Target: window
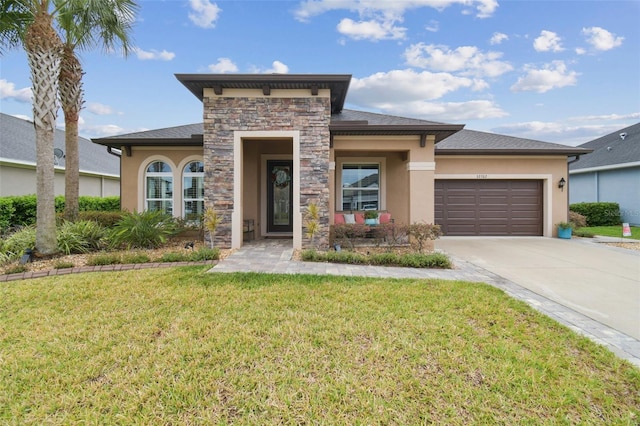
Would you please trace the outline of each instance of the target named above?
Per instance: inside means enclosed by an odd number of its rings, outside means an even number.
[[[183,200],[184,206],[183,211],[183,215],[186,220],[199,220],[204,211],[204,164],[200,161],[192,161],[186,165],[183,171]]]
[[[380,163],[362,164],[353,164],[343,163],[341,176],[342,204],[342,210],[378,210],[381,208],[380,195]]]
[[[146,209],[154,211],[159,210],[169,214],[173,214],[173,182],[172,169],[167,163],[160,161],[154,161],[147,167],[145,176],[146,190]]]

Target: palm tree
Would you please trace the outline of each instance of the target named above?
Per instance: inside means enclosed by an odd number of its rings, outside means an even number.
[[[127,55],[131,49],[129,37],[137,6],[133,0],[73,0],[66,3],[57,16],[57,21],[64,39],[59,78],[59,94],[65,120],[65,206],[64,217],[68,220],[75,220],[79,212],[79,162],[78,139],[78,122],[81,109],[84,102],[82,84],[83,68],[76,54],[76,49],[83,50],[101,43],[106,50],[113,50],[117,44],[121,44],[123,55]]]
[[[36,150],[37,208],[36,249],[43,254],[51,254],[57,250],[54,195],[54,135],[57,110],[58,77],[62,42],[53,27],[53,17],[49,10],[54,5],[51,0],[0,0],[0,42],[3,47],[10,48],[22,45],[26,52],[32,81],[34,122],[36,138]]]

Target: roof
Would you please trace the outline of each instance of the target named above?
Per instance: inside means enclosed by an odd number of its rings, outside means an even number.
[[[35,131],[33,122],[5,114],[0,113],[0,158],[4,161],[36,165]],[[117,157],[109,154],[104,148],[93,143],[88,139],[79,136],[79,167],[81,171],[99,174],[120,176],[120,163]],[[65,151],[65,131],[56,128],[54,136],[54,147]],[[66,161],[62,158],[57,160],[59,166],[63,167]]]
[[[583,155],[589,153],[589,149],[539,141],[492,133],[463,129],[437,144],[435,150],[436,155],[545,155]]]
[[[351,76],[347,74],[175,74],[176,78],[196,96],[202,101],[204,88],[212,88],[218,96],[223,94],[225,89],[261,89],[266,96],[273,89],[307,89],[316,94],[318,89],[329,89],[331,93],[331,113],[342,111]]]
[[[570,171],[595,168],[602,168],[627,164],[637,166],[640,161],[640,123],[638,123],[580,145],[580,147],[592,149],[592,153],[583,157],[578,161],[570,165]],[[620,135],[625,134],[624,138]]]
[[[103,138],[94,138],[92,141],[97,144],[119,148],[126,145],[133,146],[177,145],[186,146],[203,146],[203,139],[204,127],[203,123],[196,123],[194,124],[184,125],[119,135]]]
[[[465,126],[458,124],[448,124],[417,119],[352,110],[344,110],[339,113],[334,113],[331,117],[330,130],[332,135],[435,135],[435,142],[437,143],[446,138],[461,130]]]

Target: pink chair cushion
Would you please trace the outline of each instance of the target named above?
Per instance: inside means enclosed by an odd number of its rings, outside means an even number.
[[[365,222],[364,214],[362,213],[355,213],[355,217],[357,225],[358,224],[364,224]]]
[[[379,216],[379,223],[382,224],[386,223],[390,223],[391,219],[391,214],[389,213],[380,213]]]
[[[344,224],[345,222],[344,214],[335,214],[334,217],[334,224]]]

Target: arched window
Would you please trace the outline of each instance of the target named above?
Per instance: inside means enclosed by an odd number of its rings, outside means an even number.
[[[154,161],[147,167],[145,176],[146,188],[146,209],[154,211],[159,210],[169,214],[173,214],[173,178],[171,166],[164,162],[160,161]]]
[[[183,215],[186,220],[200,220],[204,210],[204,164],[200,161],[192,161],[185,166],[183,170]]]

